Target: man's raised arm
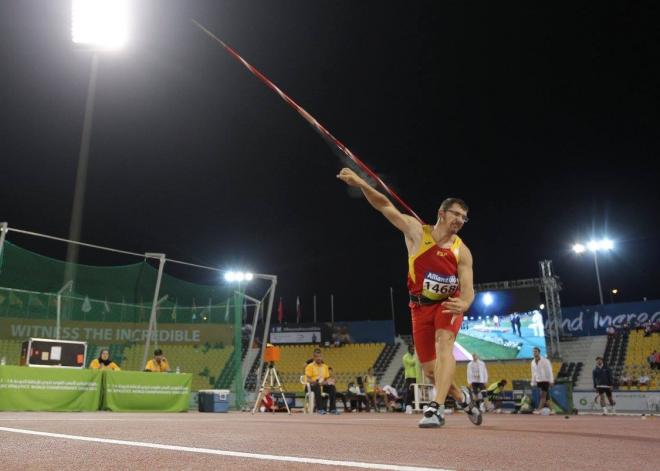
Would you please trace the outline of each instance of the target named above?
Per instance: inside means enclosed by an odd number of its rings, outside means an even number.
[[[370,186],[365,180],[358,176],[355,172],[348,168],[343,168],[336,177],[351,187],[355,187],[360,189],[367,200],[373,207],[384,215],[388,221],[407,236],[412,239],[414,235],[421,232],[421,223],[414,218],[410,216],[402,214],[390,201],[387,197]]]

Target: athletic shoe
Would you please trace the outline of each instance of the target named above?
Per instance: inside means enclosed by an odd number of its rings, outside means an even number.
[[[325,415],[326,413],[327,412],[323,409],[319,409],[318,412],[319,415]]]
[[[483,416],[478,404],[476,403],[470,390],[467,387],[463,386],[460,388],[467,402],[460,404],[461,406],[468,416],[469,420],[475,425],[481,425],[483,421]]]
[[[331,409],[330,414],[335,415],[340,415],[340,412],[337,410],[332,410]]]
[[[405,411],[406,414],[411,414],[413,413],[413,409],[411,405],[407,405]]]
[[[421,428],[438,428],[444,425],[445,421],[443,417],[440,414],[440,409],[438,404],[434,402],[431,402],[424,412],[424,414],[418,425],[420,429]]]

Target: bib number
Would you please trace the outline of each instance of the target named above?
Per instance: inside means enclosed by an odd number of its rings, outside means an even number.
[[[423,283],[422,295],[432,300],[447,298],[454,294],[458,289],[459,284],[457,276],[442,276],[431,272],[426,274]]]

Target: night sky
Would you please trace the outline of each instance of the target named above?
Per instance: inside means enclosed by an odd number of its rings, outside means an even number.
[[[329,319],[329,295],[334,292],[336,319],[381,319],[390,317],[389,286],[394,288],[397,316],[406,324],[406,254],[403,237],[362,199],[356,199],[335,177],[341,161],[305,121],[190,22],[193,17],[219,36],[302,105],[395,189],[428,222],[434,222],[438,205],[446,196],[461,196],[470,206],[470,221],[460,234],[474,253],[475,283],[538,277],[538,260],[552,259],[564,286],[562,305],[593,304],[599,299],[591,255],[575,256],[570,245],[606,234],[616,242],[615,251],[599,258],[606,303],[611,288],[619,288],[618,301],[660,298],[660,242],[658,174],[653,160],[659,156],[660,43],[656,36],[660,10],[657,2],[532,2],[420,1],[400,2],[366,1],[142,0],[137,8],[129,47],[118,53],[101,53],[82,240],[138,252],[153,251],[197,263],[276,274],[287,317],[294,319],[295,297],[300,295],[304,319],[311,319],[313,293],[318,295],[320,319]],[[91,54],[71,44],[69,1],[5,0],[0,5],[0,117],[0,219],[13,226],[64,237],[68,234]],[[63,259],[64,246],[12,235],[12,242]],[[127,259],[82,251],[84,263],[127,263]],[[213,282],[208,273],[173,273],[199,282]]]

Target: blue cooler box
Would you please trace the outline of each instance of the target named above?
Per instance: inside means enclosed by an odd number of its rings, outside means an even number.
[[[198,393],[198,408],[199,412],[215,412],[226,413],[229,409],[229,397],[230,391],[225,389],[221,390],[217,390],[200,390]]]

